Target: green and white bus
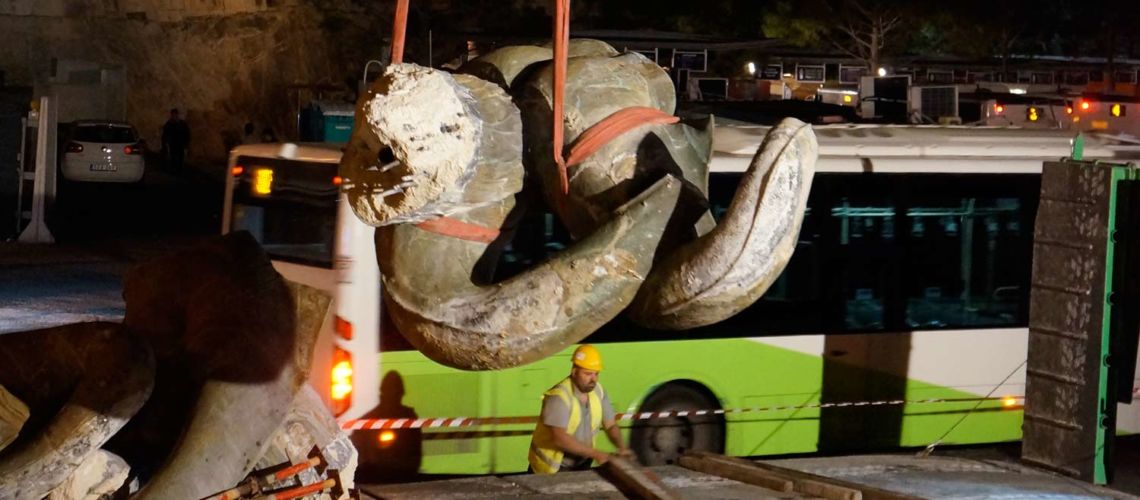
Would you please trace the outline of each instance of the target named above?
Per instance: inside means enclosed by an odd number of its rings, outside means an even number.
[[[597,344],[607,364],[601,378],[618,412],[657,412],[669,410],[769,408],[710,416],[625,421],[621,425],[643,463],[672,463],[689,448],[719,451],[738,456],[848,451],[1019,440],[1021,435],[1033,231],[1042,163],[1070,155],[1072,135],[1063,132],[1004,128],[859,125],[815,127],[821,154],[795,254],[780,278],[755,305],[722,323],[686,331],[648,331],[620,317],[584,341]],[[570,348],[550,359],[503,371],[467,372],[442,366],[415,352],[383,318],[373,229],[356,220],[336,185],[340,150],[324,145],[264,144],[237,147],[231,155],[223,231],[248,230],[259,239],[284,277],[330,291],[335,298],[311,381],[341,418],[515,417],[537,415],[543,391],[568,374]],[[355,432],[363,463],[389,471],[474,474],[524,471],[532,424],[505,424],[478,428]],[[710,208],[717,218],[724,212],[767,127],[718,123],[710,177]],[[569,243],[550,213],[529,213],[499,263],[504,277],[534,265]],[[1139,149],[1094,136],[1086,138],[1085,159],[1140,158]],[[1117,420],[1120,432],[1140,432],[1140,411],[1122,404]]]

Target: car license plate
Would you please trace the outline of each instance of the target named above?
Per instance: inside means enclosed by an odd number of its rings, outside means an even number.
[[[88,168],[92,171],[100,171],[113,172],[117,170],[116,166],[112,164],[90,164]]]

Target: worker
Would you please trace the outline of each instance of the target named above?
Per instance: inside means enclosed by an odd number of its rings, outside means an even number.
[[[609,439],[617,449],[616,456],[633,457],[632,453],[625,447],[619,428],[616,424],[614,411],[608,396],[598,381],[598,374],[604,368],[599,351],[591,345],[583,344],[573,352],[571,372],[569,376],[544,393],[541,415],[533,434],[528,458],[531,472],[546,474],[555,473],[561,470],[588,470],[594,461],[604,465],[612,455],[598,450],[595,446],[595,439],[600,428],[604,428]]]

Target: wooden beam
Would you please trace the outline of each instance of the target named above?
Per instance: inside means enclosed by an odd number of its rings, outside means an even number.
[[[748,461],[757,467],[767,470],[787,475],[797,481],[809,481],[823,483],[839,488],[845,488],[859,491],[863,500],[921,500],[921,497],[906,494],[883,489],[872,486],[836,478],[827,477],[793,469],[773,465],[769,463]],[[813,494],[805,491],[805,493]]]
[[[750,465],[730,463],[722,463],[688,454],[680,458],[680,465],[694,471],[717,476],[785,493],[794,491],[794,483],[791,479]]]
[[[732,474],[739,477],[756,478],[766,477],[779,479],[793,484],[791,490],[805,495],[832,500],[863,500],[863,496],[860,490],[846,485],[840,485],[828,478],[802,473],[793,475],[791,469],[777,470],[760,467],[757,463],[747,460],[702,452],[691,454],[694,458],[707,464],[705,472],[735,480],[740,480],[725,474]]]
[[[679,500],[680,497],[668,489],[653,475],[646,470],[623,458],[617,457],[611,457],[598,471],[600,475],[612,484],[623,494],[630,498],[649,500]]]
[[[706,462],[705,469],[698,471],[773,489],[769,486],[743,478],[768,478],[764,480],[771,483],[773,478],[793,482],[793,490],[806,495],[836,500],[917,500],[921,498],[840,479],[832,478],[770,464],[704,452],[691,452],[682,457],[682,466],[689,468],[684,458],[689,458],[689,462]]]

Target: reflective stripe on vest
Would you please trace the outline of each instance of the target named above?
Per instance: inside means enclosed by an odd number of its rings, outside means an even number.
[[[555,444],[551,428],[543,423],[541,419],[536,425],[528,455],[528,460],[532,469],[535,473],[546,474],[558,472],[565,454]],[[581,422],[581,414],[580,403],[574,395],[571,380],[566,378],[544,393],[544,396],[556,396],[565,403],[569,409],[569,416],[566,431],[573,438]],[[604,396],[604,391],[599,383],[588,395],[590,414],[591,447],[602,424],[602,407],[601,400]]]

